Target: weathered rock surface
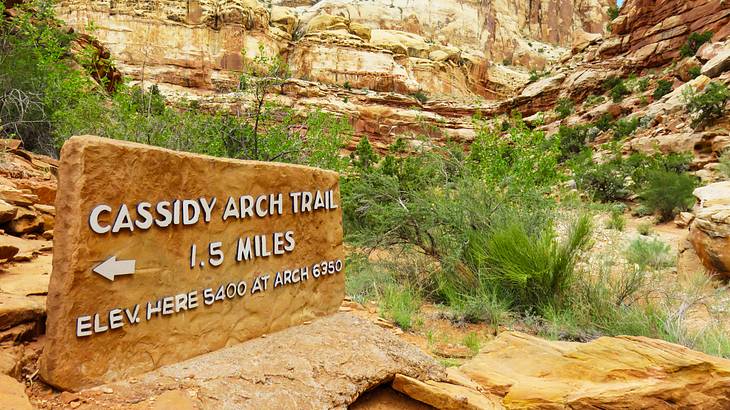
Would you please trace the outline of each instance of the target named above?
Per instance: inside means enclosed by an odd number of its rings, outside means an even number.
[[[723,181],[698,188],[693,192],[699,201],[694,210],[694,219],[690,225],[689,239],[703,264],[710,272],[726,278],[730,278],[730,181]]]
[[[25,386],[14,379],[4,374],[0,374],[0,403],[5,410],[32,410],[33,408],[25,392]]]
[[[159,405],[160,398],[166,402],[182,403],[204,409],[285,409],[297,408],[330,409],[345,408],[366,391],[383,383],[389,383],[397,373],[419,380],[444,380],[448,377],[443,367],[417,348],[401,340],[391,332],[347,313],[333,315],[191,359],[164,367],[129,381],[115,383],[76,393],[84,403],[81,409],[99,408],[118,409],[149,409]]]
[[[460,370],[484,388],[487,392],[503,397],[504,407],[512,408],[624,409],[628,405],[632,408],[688,408],[721,409],[730,407],[730,360],[717,358],[666,342],[642,337],[603,337],[587,343],[549,341],[517,332],[505,332],[486,345],[474,359],[462,366]]]

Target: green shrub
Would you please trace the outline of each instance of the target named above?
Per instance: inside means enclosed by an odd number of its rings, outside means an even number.
[[[585,147],[589,139],[588,136],[588,131],[589,127],[585,125],[581,125],[573,127],[565,126],[560,126],[557,136],[559,140],[560,160],[565,160],[581,152]]]
[[[691,33],[688,37],[684,45],[680,49],[680,55],[683,57],[689,57],[694,56],[702,45],[707,42],[712,38],[713,34],[711,31],[707,31],[700,33]]]
[[[579,252],[589,246],[591,227],[589,218],[583,217],[574,223],[565,239],[560,242],[551,226],[531,234],[523,222],[509,221],[497,228],[482,249],[473,249],[477,253],[472,256],[482,264],[476,271],[486,270],[486,280],[497,289],[508,295],[515,307],[524,310],[537,309],[550,305],[558,305],[574,279],[575,265]]]
[[[690,85],[683,93],[687,110],[694,115],[693,122],[695,126],[721,118],[725,112],[725,106],[730,98],[730,90],[722,83],[713,81],[706,86],[703,92],[697,93]]]
[[[555,109],[555,111],[561,119],[568,117],[574,110],[574,105],[573,101],[568,98],[560,98],[557,102]]]
[[[641,194],[642,201],[646,206],[655,211],[658,211],[662,222],[670,220],[679,212],[687,210],[694,202],[694,198],[692,193],[696,185],[695,177],[685,174],[679,174],[667,171],[655,170],[657,171],[651,171],[648,175],[646,187]]]
[[[653,233],[653,224],[646,222],[642,223],[640,223],[637,227],[637,231],[640,235],[647,236],[648,236]],[[646,212],[650,212],[652,211],[648,208],[644,208],[648,211]],[[639,215],[642,216],[646,216],[644,215]]]
[[[605,97],[601,95],[596,95],[590,94],[586,99],[584,103],[585,107],[592,107],[602,103],[605,101]]]
[[[639,118],[630,118],[628,119],[620,119],[613,124],[614,135],[614,139],[620,140],[632,134],[639,126]]]
[[[379,157],[372,147],[367,137],[363,137],[357,145],[354,151],[349,155],[354,166],[362,170],[368,170],[379,162]]]
[[[624,82],[620,77],[614,76],[609,76],[604,82],[603,86],[605,90],[609,92],[612,98],[613,102],[617,103],[622,101],[624,97],[630,93]]]
[[[479,352],[481,343],[480,342],[478,334],[475,332],[470,332],[464,336],[461,343],[465,346],[475,355]]]
[[[653,93],[653,97],[655,101],[661,99],[665,95],[672,91],[672,82],[665,80],[659,80],[656,88]]]
[[[345,81],[343,85],[344,88],[349,91],[352,90],[352,87],[350,83],[348,82],[350,81]]]
[[[398,326],[404,330],[408,330],[412,328],[414,324],[414,318],[420,309],[421,303],[420,297],[408,287],[400,287],[396,285],[385,286],[381,307],[381,312],[385,317],[394,321]]]
[[[604,131],[605,131],[613,127],[614,122],[613,120],[613,116],[609,113],[604,113],[594,122],[594,126],[598,128],[599,130]]]
[[[619,231],[623,231],[625,229],[626,221],[621,208],[614,207],[611,212],[609,220],[606,226],[609,229],[614,229]]]
[[[697,66],[693,66],[688,69],[688,73],[691,79],[693,79],[697,77],[701,74],[701,67]]]
[[[641,237],[632,241],[627,248],[625,252],[625,257],[629,263],[638,265],[641,270],[649,268],[654,269],[660,269],[673,266],[675,262],[671,253],[671,247],[663,242],[656,238],[650,239],[646,239]]]
[[[615,20],[619,15],[619,8],[615,6],[611,6],[608,10],[608,15],[610,20]]]
[[[425,104],[428,100],[428,96],[423,90],[419,90],[414,93],[411,94],[412,97],[421,104]]]

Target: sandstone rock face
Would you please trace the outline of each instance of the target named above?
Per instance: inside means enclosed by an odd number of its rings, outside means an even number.
[[[679,59],[679,50],[691,33],[703,31],[713,31],[715,40],[726,38],[730,33],[728,22],[730,18],[730,6],[727,2],[712,0],[696,0],[690,1],[662,0],[655,1],[643,0],[627,0],[622,7],[620,16],[611,23],[614,47],[604,49],[601,54],[605,57],[626,54],[632,59],[632,63],[645,67],[652,67],[665,64]]]
[[[293,165],[219,159],[93,137],[73,137],[63,146],[59,178],[58,213],[54,235],[53,272],[48,292],[48,324],[40,374],[51,385],[73,390],[134,375],[335,312],[344,298],[343,250],[340,200],[337,173]],[[147,202],[149,219],[137,204]],[[118,164],[110,174],[108,164]]]
[[[475,358],[461,367],[462,371],[490,393],[503,397],[503,404],[508,408],[624,409],[628,403],[631,408],[693,408],[720,409],[730,407],[730,360],[713,357],[670,343],[642,337],[603,337],[587,343],[551,342],[517,332],[505,332],[487,344]]]
[[[699,201],[694,211],[695,217],[690,226],[689,239],[697,254],[707,270],[722,277],[730,278],[730,182],[726,181],[712,184],[698,188],[693,192]]]
[[[555,59],[577,39],[591,38],[602,31],[610,0],[569,1],[543,0],[525,5],[504,0],[453,2],[438,0],[398,1],[353,1],[327,0],[315,4],[305,2],[294,8],[284,7],[292,4],[288,1],[275,2],[269,9],[256,0],[240,0],[221,3],[176,1],[163,3],[123,1],[119,2],[67,0],[58,4],[59,16],[79,31],[83,31],[89,21],[93,21],[98,28],[94,33],[109,49],[123,72],[135,78],[196,88],[223,90],[232,88],[246,59],[252,58],[261,43],[268,53],[280,54],[289,61],[295,75],[307,80],[312,73],[307,67],[335,57],[335,66],[315,69],[313,78],[325,84],[340,84],[345,81],[381,91],[393,91],[392,82],[407,73],[412,84],[404,89],[469,97],[474,92],[489,96],[489,90],[479,85],[495,82],[484,68],[495,62],[507,61],[538,68]],[[388,59],[383,52],[404,56],[385,71],[381,62]],[[368,83],[366,76],[370,72],[382,80]],[[338,67],[356,66],[341,72]]]

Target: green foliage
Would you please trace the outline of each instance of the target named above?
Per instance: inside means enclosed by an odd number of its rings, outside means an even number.
[[[689,35],[684,45],[680,49],[680,55],[683,57],[689,57],[694,56],[702,45],[707,42],[712,38],[713,34],[711,31],[707,31],[700,33],[694,32]]]
[[[691,160],[691,154],[681,154],[656,155],[652,157],[637,153],[631,154],[628,158],[616,153],[603,163],[595,163],[590,156],[580,158],[571,165],[578,188],[587,191],[596,200],[607,202],[624,200],[633,193],[639,193],[647,182],[649,174],[654,171],[664,171],[678,173],[687,171]]]
[[[352,86],[350,85],[349,81],[345,81],[343,85],[344,88],[349,91],[352,90]]]
[[[640,235],[647,236],[648,236],[653,233],[653,224],[646,222],[642,223],[640,223],[637,227],[637,231]],[[646,210],[650,211],[648,208]]]
[[[641,194],[642,202],[651,209],[659,212],[661,221],[667,221],[672,219],[679,212],[687,210],[694,202],[693,191],[696,186],[696,181],[694,177],[686,174],[679,174],[669,171],[653,170],[648,175],[646,187]]]
[[[613,124],[614,135],[614,139],[620,140],[632,134],[639,126],[639,120],[638,116],[633,118],[625,119],[620,119]]]
[[[661,99],[665,95],[672,91],[672,82],[665,80],[659,80],[656,88],[653,93],[653,97],[655,101]]]
[[[367,137],[363,137],[357,145],[354,151],[349,155],[354,166],[362,170],[367,170],[379,162],[379,158],[373,149]]]
[[[605,101],[605,97],[601,95],[596,95],[590,94],[586,99],[584,103],[585,107],[592,107],[602,103]]]
[[[481,344],[479,338],[478,334],[475,332],[470,332],[464,336],[461,343],[465,346],[475,355],[479,352]]]
[[[98,104],[101,97],[95,94],[104,92],[85,73],[71,68],[74,63],[70,57],[70,44],[75,36],[59,29],[62,23],[54,18],[53,5],[50,1],[40,0],[31,2],[15,4],[15,16],[3,16],[0,26],[0,137],[13,137],[21,139],[27,149],[51,155],[56,154],[52,136],[54,125],[53,112],[64,109],[71,109],[80,105]]]
[[[615,6],[611,6],[608,10],[608,15],[610,20],[614,20],[618,17],[619,13],[619,8]]]
[[[640,237],[631,242],[625,252],[625,256],[628,262],[632,264],[638,265],[640,270],[653,269],[660,269],[672,266],[676,263],[671,255],[671,247],[657,238],[647,239]]]
[[[557,136],[559,141],[560,159],[561,161],[574,156],[582,151],[586,146],[586,144],[590,139],[588,135],[589,127],[586,125],[579,125],[574,127],[564,126],[560,126]]]
[[[701,74],[701,67],[697,66],[693,66],[688,69],[688,73],[691,79],[693,79],[697,77]]]
[[[501,134],[501,130],[497,130],[484,124],[477,124],[477,134],[471,146],[469,158],[476,173],[489,183],[516,190],[532,187],[547,187],[559,180],[561,176],[558,172],[557,165],[560,156],[559,141],[553,138],[547,138],[544,132],[529,129],[521,120],[516,119],[511,127],[509,122],[503,123],[507,125],[508,130],[506,134]]]
[[[504,294],[508,294],[515,307],[527,310],[559,305],[574,279],[575,265],[579,252],[588,247],[591,229],[589,217],[582,217],[572,226],[566,238],[560,241],[552,227],[547,226],[536,232],[530,232],[523,222],[508,221],[493,232],[492,236],[483,249],[475,248],[470,258],[477,270],[486,272],[484,279]]]
[[[610,218],[606,226],[609,229],[614,229],[620,231],[625,230],[626,220],[623,214],[623,207],[613,207],[611,211]]]
[[[572,100],[568,98],[560,98],[557,102],[555,109],[555,111],[561,119],[565,118],[572,114],[574,110],[574,104]]]
[[[624,97],[630,93],[628,89],[623,81],[618,81],[610,90],[610,94],[613,102],[617,103],[622,102]]]
[[[599,130],[604,131],[605,131],[613,127],[614,124],[613,117],[610,113],[604,113],[594,122],[594,126],[598,128]]]
[[[390,285],[385,287],[381,305],[381,311],[385,317],[394,321],[398,326],[404,330],[408,330],[412,328],[414,324],[414,317],[420,308],[421,302],[420,298],[417,293],[407,287],[400,287],[396,285]]]
[[[411,94],[412,97],[421,104],[425,104],[428,100],[428,96],[423,90],[419,90],[414,93]]]
[[[702,93],[697,93],[690,85],[683,93],[686,105],[686,109],[693,114],[693,125],[696,126],[721,118],[725,112],[725,106],[730,98],[730,91],[727,86],[722,83],[713,81],[706,86]]]

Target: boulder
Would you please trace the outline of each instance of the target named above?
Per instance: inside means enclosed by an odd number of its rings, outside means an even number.
[[[699,201],[694,210],[694,219],[690,225],[689,239],[695,251],[707,270],[721,277],[730,278],[730,181],[723,181],[695,189],[694,194]]]
[[[20,235],[37,232],[39,233],[43,232],[44,222],[42,217],[36,212],[27,208],[18,208],[18,211],[14,219],[7,223],[7,232],[16,235]]]
[[[730,48],[726,48],[726,49],[720,52],[714,57],[708,61],[702,66],[701,71],[702,74],[708,77],[713,78],[718,76],[724,72],[730,69]]]
[[[730,408],[730,360],[711,356],[671,343],[643,337],[602,337],[587,343],[549,341],[518,332],[504,332],[483,347],[476,357],[459,369],[489,392],[503,397],[503,404],[508,408],[626,409],[629,403],[631,408]]]
[[[689,57],[684,59],[680,61],[676,68],[676,74],[681,80],[685,82],[691,80],[692,76],[689,69],[701,67],[701,64],[697,58],[693,57]]]
[[[370,41],[371,37],[371,29],[365,25],[355,22],[350,22],[348,29],[349,32],[359,37],[366,42]]]
[[[493,395],[480,393],[477,389],[458,384],[446,382],[440,382],[431,380],[423,381],[410,377],[398,374],[395,377],[392,383],[393,388],[419,401],[430,405],[438,409],[447,410],[475,410],[504,409],[499,398]]]
[[[0,261],[5,260],[11,259],[13,257],[19,252],[19,248],[15,246],[11,245],[0,245]]]
[[[562,73],[540,79],[526,86],[522,91],[520,95],[522,97],[532,98],[542,94],[549,90],[552,90],[557,88],[562,84],[565,79],[565,74]]]
[[[179,393],[165,393],[169,391],[196,391],[201,408],[261,409],[278,408],[344,409],[365,392],[384,383],[389,383],[397,373],[421,381],[449,381],[444,368],[432,358],[414,346],[398,338],[391,330],[383,329],[350,313],[338,313],[333,315],[215,351],[138,376],[132,381],[121,381],[91,390],[82,390],[76,394],[83,400],[92,397],[98,408],[117,407],[119,403],[137,402],[161,399],[175,403],[187,403]],[[101,395],[97,392],[106,390],[112,393]]]
[[[17,213],[17,207],[10,204],[4,200],[0,200],[0,224],[13,220]]]
[[[271,9],[271,15],[270,22],[272,26],[276,27],[289,34],[293,34],[293,33],[298,21],[298,17],[291,8],[287,7],[278,6],[274,5]]]
[[[45,313],[45,305],[41,299],[36,297],[29,297],[5,293],[0,293],[0,331],[5,330],[20,324],[30,322],[43,320]]]
[[[321,14],[311,19],[307,25],[306,33],[312,33],[341,28],[345,28],[347,27],[345,18],[340,16],[335,16],[327,14]]]
[[[39,199],[36,195],[32,194],[27,191],[5,186],[0,186],[0,199],[7,203],[20,206],[30,206],[39,201]]]
[[[0,401],[4,410],[32,410],[33,408],[25,392],[25,386],[11,377],[4,374],[0,374]]]

